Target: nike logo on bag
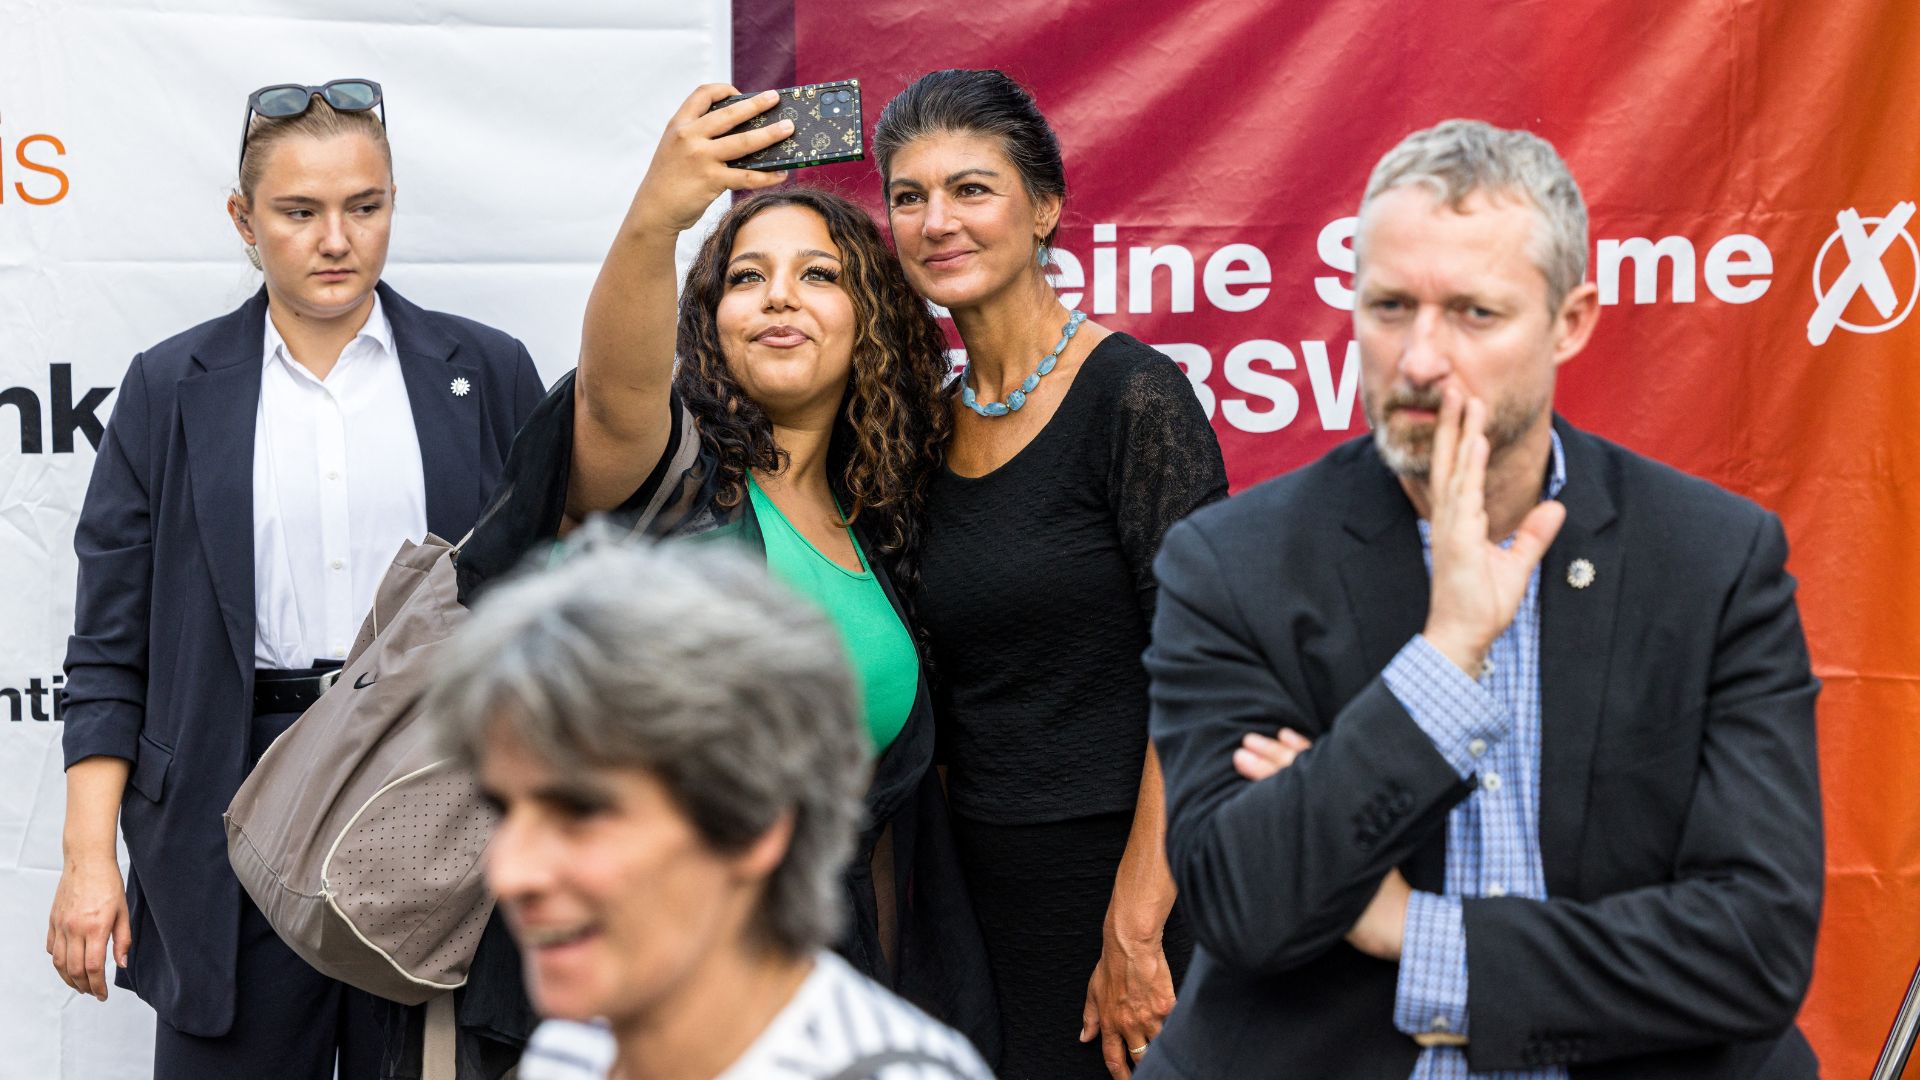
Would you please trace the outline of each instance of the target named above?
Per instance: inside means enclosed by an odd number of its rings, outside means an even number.
[[[354,684],[354,689],[363,689],[371,685],[376,681],[377,675],[372,672],[363,672],[356,680]]]

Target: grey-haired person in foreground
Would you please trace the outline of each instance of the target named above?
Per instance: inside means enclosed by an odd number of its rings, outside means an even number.
[[[592,525],[561,546],[555,565],[494,588],[448,647],[431,702],[449,747],[472,766],[503,817],[488,852],[487,876],[520,943],[530,997],[545,1018],[520,1065],[521,1080],[643,1080],[650,1077],[983,1080],[991,1075],[967,1041],[848,967],[827,949],[844,919],[838,878],[852,848],[870,763],[856,689],[835,630],[824,616],[737,553],[710,547],[631,545]]]

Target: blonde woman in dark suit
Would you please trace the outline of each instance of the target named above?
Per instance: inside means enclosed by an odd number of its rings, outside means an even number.
[[[374,999],[312,971],[276,937],[228,869],[221,815],[254,761],[324,688],[352,641],[382,574],[402,539],[465,534],[479,514],[517,427],[543,393],[538,375],[519,341],[473,321],[419,309],[382,282],[395,200],[379,85],[354,78],[317,87],[271,86],[252,94],[231,215],[265,286],[239,309],[150,347],[130,364],[99,451],[76,534],[79,574],[74,633],[68,650],[64,742],[68,771],[65,864],[48,924],[48,951],[64,982],[104,1001],[109,948],[120,985],[137,993],[157,1011],[154,1075],[161,1080],[313,1079],[378,1077],[383,1037]],[[123,886],[115,855],[115,823],[126,837],[132,868]]]

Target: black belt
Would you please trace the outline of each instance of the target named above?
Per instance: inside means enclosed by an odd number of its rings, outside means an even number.
[[[319,665],[309,669],[256,669],[253,710],[255,715],[305,712],[338,678],[342,668],[336,663]]]

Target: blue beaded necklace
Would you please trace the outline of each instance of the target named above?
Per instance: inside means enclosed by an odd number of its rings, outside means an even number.
[[[963,378],[962,389],[962,403],[982,417],[991,418],[1005,416],[1022,408],[1030,394],[1035,390],[1041,378],[1054,370],[1061,355],[1087,316],[1083,311],[1074,308],[1063,328],[1062,336],[1049,354],[1041,360],[1035,373],[1027,377],[1019,388],[1009,393],[1005,402],[981,404],[977,401],[974,389]]]

